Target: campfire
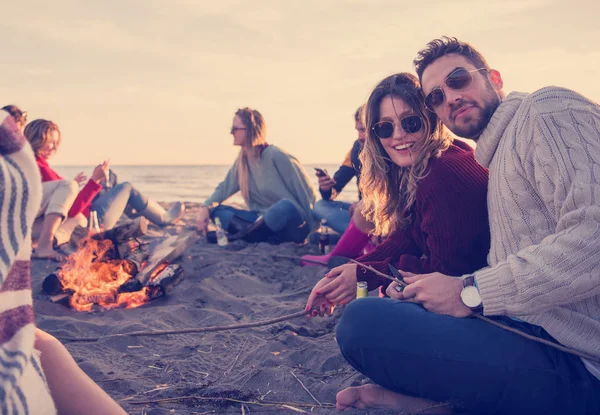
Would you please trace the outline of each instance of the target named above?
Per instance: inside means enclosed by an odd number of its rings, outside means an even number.
[[[64,303],[79,311],[92,311],[100,309],[123,308],[136,308],[154,299],[167,295],[183,278],[183,269],[178,265],[169,263],[177,257],[196,239],[189,235],[183,238],[171,237],[158,244],[140,243],[137,238],[145,234],[147,229],[147,221],[142,218],[112,230],[84,238],[79,242],[77,250],[68,256],[64,264],[46,277],[43,283],[43,291],[50,296],[50,301]]]

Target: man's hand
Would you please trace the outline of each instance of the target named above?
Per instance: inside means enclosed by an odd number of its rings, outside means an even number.
[[[326,176],[318,176],[319,188],[322,191],[328,191],[332,189],[336,183],[329,175],[324,175]]]
[[[400,295],[403,299],[412,301],[420,304],[431,312],[448,315],[456,317],[465,317],[471,315],[472,311],[468,307],[464,305],[460,297],[463,286],[462,278],[452,277],[440,273],[420,274],[414,274],[400,270],[403,279],[408,284]],[[388,288],[389,292],[396,291],[392,286],[392,289]],[[398,295],[393,297],[400,299]]]

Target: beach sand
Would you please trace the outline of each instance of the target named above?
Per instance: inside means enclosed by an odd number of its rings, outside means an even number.
[[[237,399],[241,401],[286,402],[291,406],[319,414],[338,413],[335,409],[319,408],[317,402],[334,404],[336,391],[369,381],[345,362],[335,341],[335,327],[342,310],[337,309],[332,317],[308,319],[304,316],[267,326],[208,333],[141,337],[121,337],[104,339],[96,342],[64,342],[82,369],[131,414],[298,413],[284,407],[247,404],[243,411],[239,402],[176,398],[188,396]],[[32,274],[36,320],[39,327],[57,337],[90,337],[141,330],[161,330],[238,324],[270,319],[302,311],[312,286],[323,276],[325,269],[320,267],[303,268],[294,260],[273,260],[268,254],[302,255],[316,252],[316,246],[289,244],[275,246],[264,243],[251,245],[238,240],[224,248],[199,240],[176,263],[183,265],[185,278],[169,295],[135,309],[116,309],[92,313],[74,311],[62,305],[51,303],[41,291],[42,279],[56,268],[56,263],[34,260]],[[170,234],[181,234],[192,229],[198,205],[189,205],[181,224],[160,229],[152,226],[148,238],[158,238]],[[256,257],[243,257],[225,254],[230,250],[253,253]],[[344,413],[365,413],[365,410],[352,410]],[[392,413],[378,409],[369,413]],[[155,403],[135,404],[144,401],[161,401]],[[315,398],[301,386],[300,380]]]

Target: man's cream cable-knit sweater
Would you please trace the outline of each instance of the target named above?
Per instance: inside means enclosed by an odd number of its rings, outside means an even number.
[[[488,206],[492,241],[488,260],[490,267],[475,273],[486,315],[509,315],[542,327],[563,345],[585,352],[600,359],[600,106],[573,91],[555,87],[547,87],[531,94],[511,93],[498,108],[478,142],[476,158],[484,166],[489,168]],[[600,365],[583,361],[593,374],[600,377]]]

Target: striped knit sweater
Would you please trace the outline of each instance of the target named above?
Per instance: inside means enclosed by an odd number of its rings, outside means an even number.
[[[10,116],[5,111],[0,111],[0,414],[55,414],[55,409],[45,382],[39,359],[33,349],[35,332],[30,275],[31,227],[41,201],[41,179],[31,149]]]
[[[557,87],[547,87],[531,94],[511,93],[498,108],[478,141],[475,158],[489,169],[488,204],[491,233],[491,248],[488,260],[490,267],[474,273],[481,293],[485,314],[514,316],[543,328],[562,344],[600,358],[600,107],[577,93]],[[600,373],[598,364],[584,361],[589,370],[598,377]]]

